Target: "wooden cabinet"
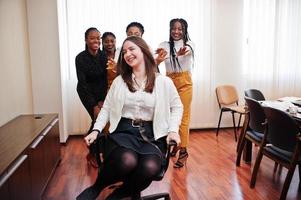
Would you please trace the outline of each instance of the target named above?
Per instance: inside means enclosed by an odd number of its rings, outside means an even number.
[[[9,199],[9,189],[8,182],[7,182],[3,184],[2,183],[2,187],[0,187],[0,195],[1,199],[6,199],[4,200]]]
[[[46,183],[46,176],[44,166],[43,164],[46,159],[44,156],[45,147],[44,142],[45,144],[43,136],[39,136],[30,147],[31,149],[29,153],[30,157],[30,165],[31,183],[32,199],[40,199],[41,193],[43,190],[44,185],[40,183]]]
[[[32,144],[30,147],[31,150],[29,156],[30,163],[31,181],[32,187],[33,199],[41,199],[42,193],[46,187],[48,182],[52,175],[60,158],[60,154],[59,131],[58,119],[55,119],[52,123],[47,126],[36,140]]]
[[[31,180],[30,181],[29,166],[28,157],[27,155],[23,155],[17,159],[8,170],[4,172],[2,177],[0,181],[2,186],[0,189],[0,197],[6,200],[7,199],[15,200],[20,199],[30,199],[32,198],[30,190],[31,188],[30,184]]]
[[[55,167],[58,161],[59,156],[58,156],[60,153],[59,141],[59,137],[58,133],[59,131],[59,127],[57,121],[53,121],[51,125],[51,129],[47,132],[44,132],[44,145],[43,143],[44,149],[44,158],[48,158],[46,159],[44,159],[44,166],[46,177],[47,181],[50,175],[54,172]]]
[[[31,186],[31,182],[29,170],[29,163],[28,156],[26,155],[22,155],[17,161],[12,168],[8,169],[12,171],[10,176],[8,180],[9,190],[9,199],[13,200],[26,199],[32,199]],[[10,171],[7,172],[10,173]]]
[[[59,127],[57,114],[46,114],[44,115],[24,115],[20,116],[1,127],[0,128],[0,170],[1,174],[0,179],[0,197],[4,199],[14,200],[15,199],[42,199],[42,194],[56,167],[59,162],[60,158]]]

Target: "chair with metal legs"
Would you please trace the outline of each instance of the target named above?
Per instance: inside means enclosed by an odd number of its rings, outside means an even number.
[[[221,85],[223,86],[218,86],[216,89],[216,94],[218,103],[220,110],[218,125],[216,133],[216,137],[218,135],[223,112],[231,112],[232,116],[234,132],[235,136],[235,141],[237,141],[237,129],[239,128],[242,115],[246,114],[245,107],[244,105],[240,105],[238,104],[239,98],[235,87],[231,85]],[[237,127],[236,125],[235,118],[235,114],[239,114],[239,121]]]

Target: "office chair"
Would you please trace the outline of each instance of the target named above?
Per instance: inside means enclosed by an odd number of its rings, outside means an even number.
[[[247,140],[248,140],[257,145],[258,146],[261,144],[264,133],[264,126],[262,125],[265,121],[266,118],[262,107],[259,102],[251,98],[247,97],[245,97],[245,99],[249,113],[248,111],[248,120],[249,118],[247,129],[246,131],[241,134],[243,134],[238,148],[236,163],[237,166],[240,166],[241,155]]]
[[[265,101],[265,98],[261,91],[260,91],[256,89],[249,89],[244,91],[245,95],[245,97],[247,97],[253,99],[257,101]],[[237,152],[239,151],[239,147],[243,137],[245,136],[241,137],[243,136],[241,135],[239,139],[239,141],[237,145]],[[246,129],[245,129],[241,131],[243,135],[245,133]],[[249,115],[246,115],[247,119],[246,117],[245,120],[248,120]],[[242,127],[244,128],[249,128],[247,127]],[[236,166],[239,166],[239,163],[237,163],[238,165]]]
[[[254,89],[249,89],[244,91],[246,97],[252,98],[253,99],[257,101],[265,101],[265,98],[263,94],[260,90]]]
[[[255,188],[256,179],[258,171],[263,155],[264,155],[276,162],[282,166],[288,169],[284,184],[281,193],[280,200],[286,199],[287,193],[297,164],[299,167],[299,178],[301,181],[301,131],[296,121],[290,116],[286,113],[280,110],[274,108],[268,107],[263,107],[267,119],[266,122],[266,126],[264,136],[257,156],[252,175],[250,186],[251,188]]]
[[[105,134],[101,133],[93,144],[93,146],[97,162],[99,166],[99,173],[102,169],[103,165],[103,161],[100,155],[102,154],[105,155],[106,151],[106,149],[110,148],[108,145],[108,143],[106,141],[107,138]],[[157,181],[158,181],[162,180],[168,168],[169,164],[171,149],[177,145],[176,142],[172,141],[167,146],[167,152],[165,156],[166,162],[164,166],[165,167],[162,167],[160,172],[154,180]],[[158,193],[145,196],[142,196],[141,198],[141,193],[139,199],[140,200],[155,200],[160,199],[162,198],[166,200],[170,200],[170,196],[169,193],[165,192],[167,193]],[[114,189],[119,187],[113,184],[108,188]]]

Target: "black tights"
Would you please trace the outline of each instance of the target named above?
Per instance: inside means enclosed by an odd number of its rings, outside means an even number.
[[[122,187],[126,188],[130,195],[132,194],[136,194],[148,187],[151,183],[154,177],[156,177],[161,170],[161,164],[162,162],[160,157],[156,155],[144,155],[138,154],[133,150],[122,147],[118,147],[112,151],[108,157],[104,162],[104,167],[98,175],[97,179],[94,186],[99,188],[99,192],[105,187],[120,181],[124,181]]]

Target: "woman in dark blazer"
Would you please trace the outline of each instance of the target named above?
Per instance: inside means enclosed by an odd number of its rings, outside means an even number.
[[[101,34],[97,29],[92,27],[86,30],[85,34],[85,38],[86,46],[85,50],[78,54],[75,60],[77,76],[78,79],[77,90],[79,97],[82,103],[88,112],[90,116],[92,121],[88,133],[90,132],[93,126],[97,116],[101,109],[106,95],[107,89],[107,79],[106,62],[107,62],[105,54],[99,49],[101,41]],[[87,160],[91,162],[91,148],[90,150],[90,154],[87,155]],[[98,165],[92,161],[91,163],[93,166]]]

